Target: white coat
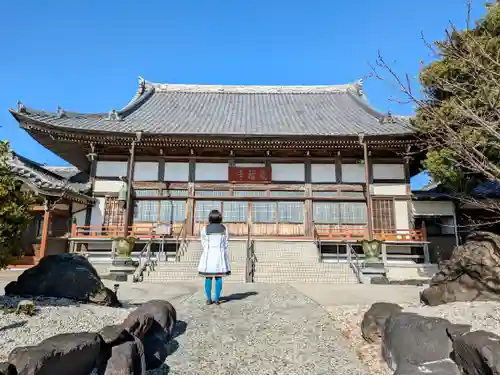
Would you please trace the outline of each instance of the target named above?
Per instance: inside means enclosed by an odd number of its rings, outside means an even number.
[[[226,227],[221,224],[210,224],[201,230],[201,242],[203,250],[198,267],[198,271],[201,276],[210,277],[225,276],[230,274],[230,270],[228,248],[228,236]]]

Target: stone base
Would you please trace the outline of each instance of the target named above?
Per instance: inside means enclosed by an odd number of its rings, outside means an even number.
[[[134,267],[134,268],[138,267],[139,263],[139,262],[134,260],[131,258],[116,258],[112,260],[112,266],[115,267]]]
[[[112,263],[112,267],[109,268],[108,271],[109,272],[108,279],[121,282],[126,282],[131,274],[132,275],[135,271],[137,266],[133,265],[133,263],[138,263],[130,259],[115,259]]]
[[[371,282],[372,278],[376,278],[379,279],[380,277],[384,277],[386,276],[386,272],[384,263],[378,262],[370,262],[368,263],[364,263],[362,269],[361,267],[362,277],[362,283],[365,284],[371,284]]]

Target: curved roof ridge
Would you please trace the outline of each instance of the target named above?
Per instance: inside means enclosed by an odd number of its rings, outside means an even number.
[[[131,100],[122,108],[118,110],[111,109],[109,112],[79,112],[67,111],[58,105],[57,111],[49,111],[30,107],[26,107],[23,103],[18,102],[18,110],[12,109],[9,111],[21,114],[34,115],[45,115],[59,118],[63,117],[74,118],[82,117],[83,118],[108,118],[113,112],[117,114],[119,118],[124,117],[131,113],[149,98],[155,89],[147,88],[145,84],[145,80],[139,76],[139,84],[135,94]]]
[[[379,121],[382,122],[394,120],[400,120],[397,122],[403,122],[408,124],[408,129],[411,130],[412,128],[409,120],[410,120],[411,116],[405,116],[392,114],[391,112],[385,113],[381,112],[376,109],[368,102],[367,98],[364,94],[360,95],[353,95],[349,93],[350,97],[352,97],[353,101],[369,114],[374,117]]]
[[[337,85],[220,85],[198,84],[180,84],[158,83],[145,81],[145,87],[154,89],[157,92],[187,92],[191,93],[195,92],[210,93],[208,92],[221,93],[245,93],[249,94],[270,93],[339,93],[354,92],[361,96],[362,92],[362,79],[352,83]]]

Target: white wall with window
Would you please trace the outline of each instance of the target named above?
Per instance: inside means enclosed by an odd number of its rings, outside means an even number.
[[[367,225],[367,208],[365,202],[331,202],[313,201],[313,221],[317,224],[333,224],[341,226],[344,225]]]
[[[97,161],[96,168],[96,177],[127,177],[128,162],[124,161]]]
[[[342,182],[349,183],[365,183],[365,164],[342,164],[341,168],[342,172]]]

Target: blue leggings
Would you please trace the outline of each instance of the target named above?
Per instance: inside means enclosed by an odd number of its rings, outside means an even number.
[[[222,277],[215,277],[215,297],[214,301],[216,302],[219,301],[222,289]],[[205,280],[205,291],[207,299],[208,300],[212,300],[211,295],[212,297],[212,277],[206,277]]]

